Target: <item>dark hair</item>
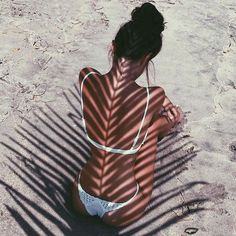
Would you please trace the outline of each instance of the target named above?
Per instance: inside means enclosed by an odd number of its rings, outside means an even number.
[[[162,36],[161,32],[165,29],[164,19],[162,15],[156,8],[153,4],[147,2],[136,8],[131,12],[131,20],[123,24],[118,31],[113,42],[115,48],[113,58],[116,61],[118,58],[123,57],[134,60],[139,59],[146,54],[150,53],[152,54],[151,58],[155,57],[160,51],[162,47]],[[149,85],[148,67],[147,65],[146,70]]]
[[[152,57],[154,57],[160,52],[162,45],[162,37],[161,33],[164,29],[164,19],[162,15],[156,8],[153,4],[147,2],[136,8],[131,12],[131,20],[127,22],[122,25],[117,33],[113,42],[115,47],[115,51],[114,56],[116,59],[122,57],[134,60],[139,59],[143,56],[148,53],[152,53]]]

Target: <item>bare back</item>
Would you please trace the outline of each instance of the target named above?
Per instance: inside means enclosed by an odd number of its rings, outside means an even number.
[[[135,138],[139,134],[134,147],[140,146],[145,137],[152,118],[154,114],[159,108],[158,108],[162,94],[162,89],[157,87],[152,87],[148,88],[149,94],[149,102],[148,99],[147,88],[141,87],[134,82],[128,84],[120,83],[114,88],[112,78],[104,77],[97,71],[91,68],[85,68],[81,73],[81,78],[92,71],[97,73],[90,74],[84,83],[81,97],[83,100],[83,115],[88,137],[101,145],[119,149],[130,149],[134,143]],[[128,200],[136,189],[136,183],[133,170],[136,154],[131,154],[127,155],[105,151],[98,148],[91,144],[91,159],[87,162],[82,171],[81,178],[81,184],[87,192],[94,196],[97,196],[108,201],[121,202]],[[146,108],[146,113],[144,118],[144,112]]]

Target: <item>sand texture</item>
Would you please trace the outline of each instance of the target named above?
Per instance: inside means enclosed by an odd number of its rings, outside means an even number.
[[[185,114],[184,126],[179,127],[157,144],[159,151],[157,155],[154,189],[152,199],[144,217],[130,226],[119,229],[107,226],[97,218],[76,217],[70,210],[70,192],[71,182],[77,170],[81,168],[89,157],[89,147],[81,125],[80,94],[76,86],[79,70],[88,65],[105,74],[109,70],[108,49],[111,41],[122,23],[130,19],[130,10],[146,1],[104,0],[49,0],[0,0],[0,149],[1,153],[0,166],[0,236],[19,235],[77,235],[81,236],[134,235],[184,236],[190,234],[212,236],[236,236],[236,77],[236,0],[165,0],[155,1],[155,5],[164,15],[167,27],[163,34],[163,48],[160,54],[154,59],[156,79],[153,83],[163,87],[171,100],[182,107]],[[146,86],[145,75],[137,79],[140,85]]]

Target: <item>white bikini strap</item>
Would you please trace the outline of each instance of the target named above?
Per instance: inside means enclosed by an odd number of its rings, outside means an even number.
[[[149,91],[148,87],[146,87],[147,95],[147,100],[145,109],[141,124],[138,132],[135,138],[132,146],[131,149],[134,149],[134,147],[136,144],[139,138],[140,133],[143,126],[143,125],[146,115],[149,104],[149,97],[150,99]],[[147,135],[147,131],[144,138],[145,139],[141,142],[143,143],[145,140]]]
[[[148,88],[146,88],[147,92],[147,101],[143,117],[138,133],[135,138],[132,146],[131,149],[116,149],[102,145],[98,143],[91,139],[88,135],[84,118],[83,109],[83,102],[82,91],[84,82],[87,77],[91,74],[100,74],[92,71],[85,75],[81,83],[81,88],[80,86],[81,94],[81,104],[82,116],[82,120],[85,132],[88,139],[92,144],[98,148],[105,150],[109,152],[125,154],[132,154],[136,153],[143,143],[144,143],[148,133],[148,130],[146,133],[144,138],[142,142],[138,147],[134,149],[135,144],[136,144],[139,137],[140,132],[142,128],[143,124],[147,111],[149,103],[149,92]]]
[[[81,105],[82,115],[82,119],[84,127],[85,132],[87,135],[87,131],[84,118],[83,109],[83,102],[82,91],[84,82],[87,77],[91,74],[100,74],[96,72],[91,71],[93,72],[90,72],[84,76],[83,80],[82,80],[80,89],[81,95]]]

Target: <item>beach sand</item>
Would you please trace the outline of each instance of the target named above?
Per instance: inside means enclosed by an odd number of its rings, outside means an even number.
[[[105,0],[84,1],[80,0],[54,0],[48,1],[36,0],[0,0],[0,148],[1,153],[0,168],[0,236],[15,235],[141,235],[182,236],[191,234],[213,236],[236,236],[236,74],[236,5],[234,0],[217,1],[183,0],[171,0],[155,1],[155,5],[164,15],[167,27],[163,34],[163,47],[161,52],[154,60],[156,79],[151,82],[155,85],[162,86],[173,103],[180,105],[185,113],[185,122],[160,142],[158,148],[153,196],[144,216],[132,225],[118,229],[103,224],[98,218],[76,217],[71,210],[70,201],[70,193],[71,183],[77,170],[81,168],[89,156],[89,148],[81,124],[80,95],[76,85],[79,70],[86,66],[95,68],[102,73],[106,73],[110,68],[108,57],[109,46],[121,24],[130,19],[131,10],[145,1]],[[136,82],[143,86],[147,86],[144,74]]]

